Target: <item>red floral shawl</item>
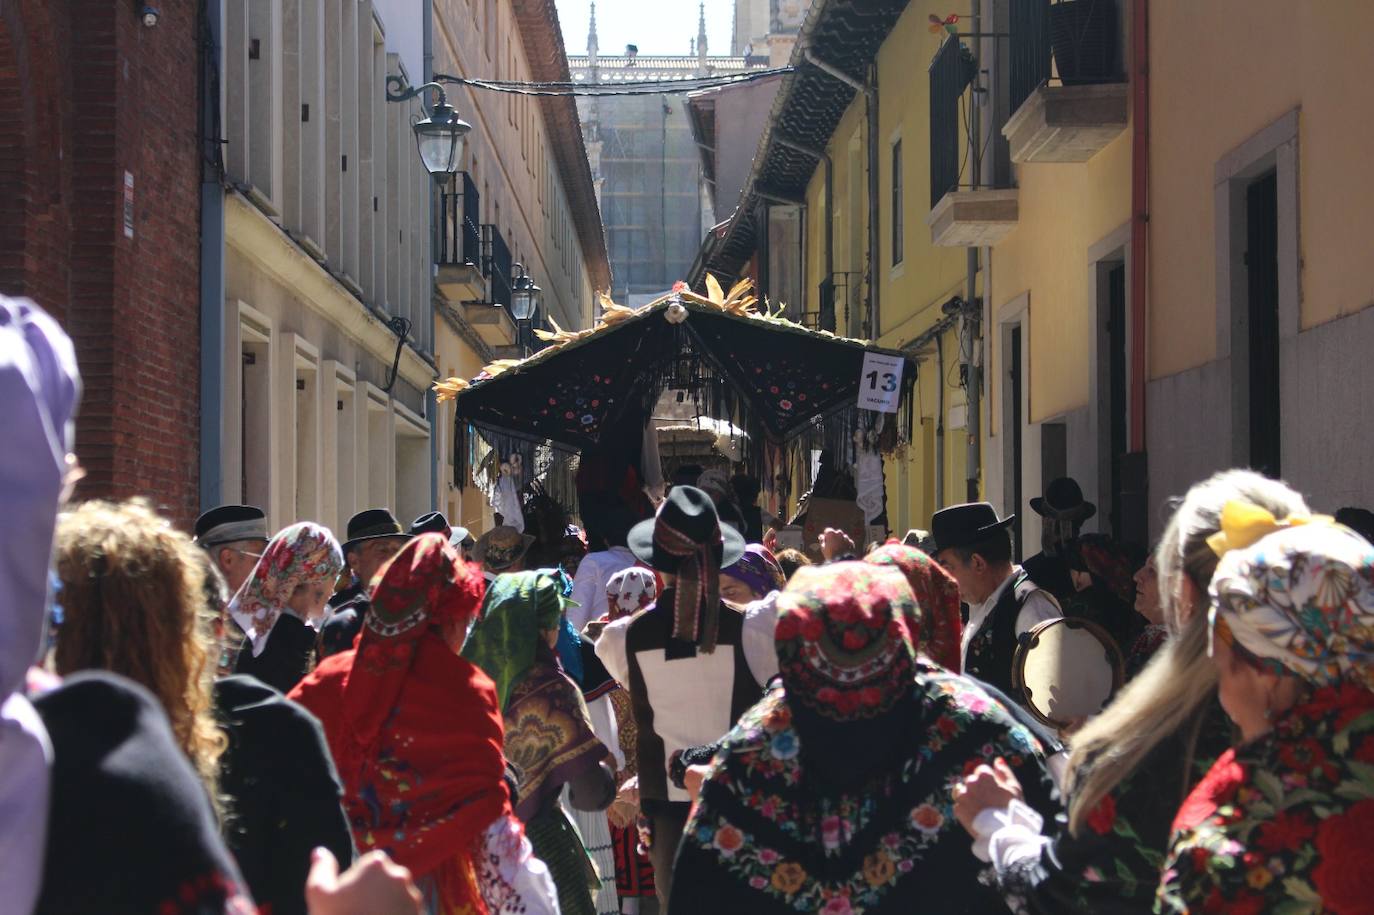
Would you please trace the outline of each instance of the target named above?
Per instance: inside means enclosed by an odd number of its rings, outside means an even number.
[[[451,649],[438,631],[441,622],[471,618],[478,610],[485,589],[482,579],[440,534],[427,534],[410,541],[381,572],[357,649],[329,657],[290,694],[320,718],[345,788],[345,806],[359,851],[384,850],[418,877],[435,876],[444,904],[461,910],[464,904],[485,912],[472,877],[471,855],[485,829],[500,816],[512,814],[504,779],[503,732],[495,687],[491,679]]]

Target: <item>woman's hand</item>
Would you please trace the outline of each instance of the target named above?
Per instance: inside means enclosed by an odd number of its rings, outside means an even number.
[[[693,803],[697,800],[702,785],[710,770],[709,765],[692,765],[687,768],[684,780],[686,788]]]
[[[312,866],[305,886],[309,915],[420,915],[422,898],[407,869],[395,863],[384,852],[372,852],[359,859],[341,876],[338,871],[338,862],[330,851],[324,848],[317,848],[312,857]]]
[[[997,757],[992,766],[981,765],[954,788],[954,814],[970,835],[974,835],[973,822],[980,813],[989,808],[999,809],[1007,807],[1013,799],[1019,800],[1023,799],[1023,792],[1018,780],[1004,759]]]

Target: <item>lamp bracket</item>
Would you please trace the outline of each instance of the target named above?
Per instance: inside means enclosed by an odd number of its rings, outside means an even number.
[[[432,116],[433,109],[425,90],[433,90],[438,92],[438,105],[447,105],[445,89],[438,82],[431,82],[412,87],[404,76],[393,74],[386,77],[385,97],[388,102],[403,102],[417,97],[421,97],[421,103],[426,109],[427,114]]]

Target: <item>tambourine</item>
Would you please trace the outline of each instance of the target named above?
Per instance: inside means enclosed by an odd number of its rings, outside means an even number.
[[[1098,714],[1124,682],[1124,660],[1119,647],[1105,629],[1090,620],[1066,617],[1042,622],[1021,636],[1012,665],[1013,687],[1021,696],[1028,711],[1040,722],[1057,729]]]

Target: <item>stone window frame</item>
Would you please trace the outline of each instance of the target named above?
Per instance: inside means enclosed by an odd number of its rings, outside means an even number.
[[[1294,107],[1218,159],[1214,167],[1214,207],[1216,286],[1216,360],[1230,359],[1231,463],[1241,467],[1249,464],[1249,362],[1248,341],[1244,329],[1248,291],[1244,260],[1246,231],[1246,189],[1253,180],[1271,171],[1276,172],[1278,219],[1279,345],[1283,349],[1301,330],[1301,289],[1299,107]]]

